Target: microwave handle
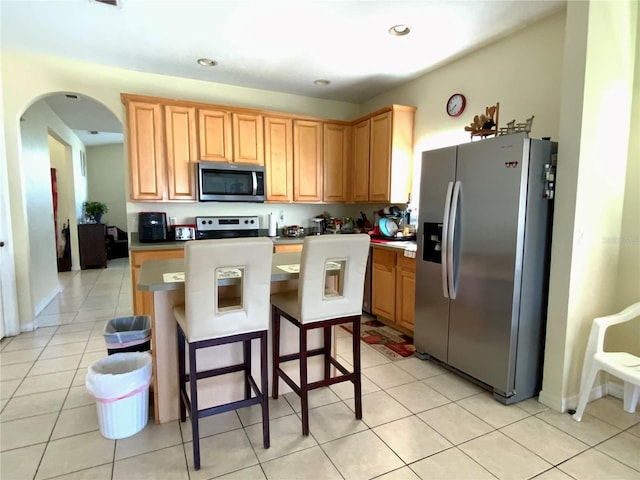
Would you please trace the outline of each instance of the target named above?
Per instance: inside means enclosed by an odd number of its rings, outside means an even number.
[[[252,173],[252,195],[256,196],[258,187],[257,178],[257,174],[255,171],[250,173]]]

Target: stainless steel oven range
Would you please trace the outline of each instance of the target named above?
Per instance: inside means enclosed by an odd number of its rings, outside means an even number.
[[[202,216],[196,218],[196,239],[214,239],[227,238],[250,237],[257,237],[259,233],[259,220],[258,216]]]

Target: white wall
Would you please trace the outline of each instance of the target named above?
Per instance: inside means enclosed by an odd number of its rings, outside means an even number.
[[[107,204],[109,210],[103,217],[102,222],[111,226],[116,226],[127,232],[127,224],[126,201],[127,195],[125,177],[125,156],[123,143],[99,146],[87,147],[86,159],[87,191],[88,201],[100,201]]]

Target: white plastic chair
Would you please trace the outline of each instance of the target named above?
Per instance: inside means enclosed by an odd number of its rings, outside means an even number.
[[[602,370],[623,380],[624,384],[624,410],[631,413],[635,411],[640,393],[640,358],[627,352],[604,352],[604,341],[607,328],[611,326],[633,320],[640,315],[640,302],[633,304],[617,314],[596,318],[593,322],[585,354],[578,405],[572,418],[577,421],[581,421],[596,375]]]
[[[248,238],[242,239],[200,240],[187,242],[185,246],[185,305],[176,306],[173,311],[177,324],[178,348],[178,365],[180,396],[180,421],[185,422],[187,410],[191,418],[195,471],[200,467],[199,419],[256,404],[261,405],[264,449],[270,447],[268,400],[267,338],[268,334],[273,241],[266,238]],[[244,399],[207,408],[201,408],[198,397],[197,380],[243,371],[245,383]],[[206,370],[198,370],[196,362],[196,350],[238,342],[243,342],[243,363]],[[261,379],[259,388],[251,373],[251,343],[253,339],[260,339],[260,349]],[[241,286],[233,292],[233,299],[221,293],[230,284]],[[189,374],[185,370],[185,343],[188,348]]]
[[[299,289],[295,291],[272,295],[272,339],[273,371],[272,395],[274,399],[278,398],[278,382],[281,377],[301,398],[302,434],[309,435],[309,414],[308,397],[309,391],[349,380],[354,386],[355,417],[359,420],[362,416],[360,349],[360,327],[366,265],[369,252],[370,236],[362,234],[347,235],[329,235],[306,237],[304,241],[300,266]],[[331,355],[331,327],[348,323],[352,325],[353,372],[350,372]],[[280,354],[280,327],[281,317],[289,321],[299,329],[299,353],[284,355]],[[324,355],[324,375],[322,380],[309,383],[307,375],[307,358],[316,355]],[[323,347],[313,350],[307,349],[307,331],[318,328],[323,328]],[[283,370],[279,364],[299,359],[300,375],[299,386]],[[341,374],[332,377],[330,371],[332,365]]]

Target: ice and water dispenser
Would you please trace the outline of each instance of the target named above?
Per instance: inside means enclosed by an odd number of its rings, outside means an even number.
[[[423,260],[434,263],[441,264],[442,256],[441,248],[443,224],[441,223],[435,223],[425,222],[422,229],[423,235]]]

